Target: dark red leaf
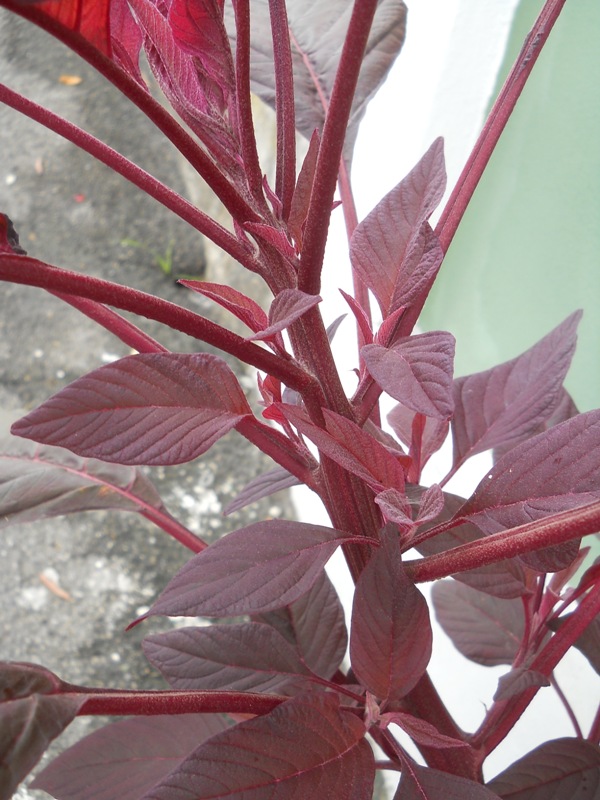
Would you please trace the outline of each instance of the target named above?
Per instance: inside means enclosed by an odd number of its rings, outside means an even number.
[[[22,662],[0,662],[0,702],[22,698],[35,694],[50,694],[60,691],[63,683],[55,674],[45,668],[38,665]]]
[[[339,667],[346,652],[347,644],[347,634],[344,611],[337,593],[326,572],[323,570],[309,591],[293,603],[284,608],[260,615],[256,618],[272,626],[289,642],[295,646],[305,663],[312,672],[326,679],[331,678]]]
[[[303,0],[288,0],[286,6],[291,39],[296,107],[295,112],[297,129],[309,140],[316,129],[321,131],[334,83],[335,75],[353,7],[344,0],[330,0],[326,3],[308,3]],[[402,0],[380,0],[366,50],[346,135],[345,158],[350,159],[359,124],[368,102],[381,84],[400,50],[404,40],[406,9]],[[252,91],[274,108],[275,104],[275,81],[268,0],[253,0],[251,8],[252,23],[251,56]],[[230,36],[235,40],[232,11],[228,2],[225,11]]]
[[[411,764],[410,770],[404,768],[398,789],[393,800],[498,800],[498,796],[488,788],[471,780],[429,768]]]
[[[359,577],[354,597],[350,641],[350,656],[353,670],[360,682],[381,701],[400,699],[412,689],[426,670],[431,655],[432,635],[427,604],[420,592],[407,578],[402,565],[397,534],[392,525],[383,530],[382,545],[373,555]]]
[[[523,603],[518,599],[502,599],[494,597],[452,580],[436,582],[432,588],[432,599],[437,619],[443,629],[459,652],[467,658],[486,667],[512,663],[519,650],[524,633],[524,622]]]
[[[497,689],[493,697],[494,701],[505,700],[518,694],[533,686],[550,686],[550,681],[546,676],[536,671],[521,667],[510,671],[510,672],[500,677]]]
[[[238,144],[229,127],[223,120],[223,113],[227,105],[227,87],[219,85],[199,64],[199,60],[182,48],[175,37],[166,15],[167,9],[147,0],[130,0],[130,4],[144,36],[144,44],[148,61],[162,90],[174,109],[207,146],[218,157],[222,167],[235,169]]]
[[[26,697],[0,703],[0,800],[10,800],[19,783],[24,779],[38,762],[49,745],[71,722],[86,699],[84,695],[68,696],[41,694],[32,694]]]
[[[222,716],[214,714],[138,717],[110,724],[96,731],[83,739],[58,757],[37,777],[32,786],[47,792],[59,800],[112,800],[117,797],[121,800],[137,800],[154,787],[183,761],[200,743],[226,730],[229,725]]]
[[[310,589],[327,561],[339,545],[357,539],[334,529],[297,522],[271,520],[257,523],[230,533],[192,558],[173,578],[146,615],[222,617],[262,613],[291,604]]]
[[[582,312],[576,312],[524,354],[489,370],[457,379],[454,384],[455,411],[452,426],[454,449],[454,466],[458,465],[474,454],[498,447],[505,448],[531,434],[537,433],[539,428],[551,415],[562,396],[562,385],[575,350],[577,326]]]
[[[203,281],[189,280],[180,280],[179,283],[215,301],[232,313],[254,332],[262,330],[268,326],[268,317],[261,307],[253,300],[232,287]]]
[[[207,354],[152,353],[129,356],[102,367],[75,381],[12,426],[12,433],[44,443],[66,447],[79,455],[125,464],[175,464],[190,461],[203,453],[251,411],[235,375],[221,358]]]
[[[25,15],[38,23],[38,18],[52,20],[52,27],[61,26],[68,42],[72,33],[75,38],[80,36],[101,53],[114,61],[146,88],[139,69],[139,56],[141,45],[141,35],[133,19],[128,3],[109,0],[48,0],[44,3],[33,0],[20,0],[19,4],[25,7],[32,6],[34,13]]]
[[[455,340],[451,334],[443,332],[430,332],[400,339],[390,349],[375,344],[367,345],[360,350],[369,372],[381,389],[392,397],[414,411],[429,417],[444,420],[450,419],[453,411],[452,381]]]
[[[310,295],[296,289],[284,289],[274,298],[269,311],[269,325],[259,333],[249,338],[252,340],[267,339],[284,330],[309,310],[321,302],[321,297],[316,295]]]
[[[299,484],[300,482],[297,478],[287,471],[280,467],[275,468],[259,476],[246,485],[242,490],[227,506],[223,512],[226,516],[242,509],[248,505],[281,490],[286,489]]]
[[[516,446],[500,459],[480,483],[472,496],[457,514],[468,519],[487,534],[510,528],[560,511],[584,505],[600,497],[600,411],[590,411],[568,420]],[[544,549],[521,558],[527,565],[539,571],[556,571],[567,567],[577,554],[580,543],[576,540],[567,544]]]
[[[144,652],[149,661],[158,669],[173,689],[195,691],[208,690],[254,691],[279,693],[292,678],[297,682],[309,674],[297,651],[271,626],[259,623],[241,623],[198,627],[182,628],[146,637],[143,643]]]
[[[283,703],[267,715],[244,722],[212,738],[199,747],[165,778],[159,786],[144,794],[141,800],[187,800],[191,798],[218,797],[223,800],[243,797],[247,800],[295,800],[312,797],[334,798],[338,800],[364,800],[371,796],[374,774],[374,760],[372,750],[364,738],[365,730],[363,723],[352,714],[339,708],[337,697],[331,694],[320,693],[300,696]]]
[[[297,407],[286,404],[277,404],[277,408],[281,410],[284,415],[300,432],[308,437],[322,452],[348,471],[356,475],[377,490],[394,487],[402,489],[404,485],[404,470],[399,459],[407,457],[395,457],[381,444],[352,421],[327,409],[323,410],[327,427],[327,431],[315,425],[304,411]]]
[[[262,240],[276,249],[284,258],[291,259],[295,258],[295,251],[286,234],[283,230],[264,223],[246,222],[243,228],[260,241]]]
[[[414,740],[418,744],[428,747],[445,749],[445,748],[468,747],[470,746],[468,742],[456,739],[442,734],[431,724],[421,719],[404,712],[389,712],[381,715],[380,720],[383,728],[390,724],[396,724]]]
[[[105,463],[91,459],[83,459],[62,448],[38,445],[32,442],[12,437],[0,441],[0,527],[9,524],[27,522],[87,510],[111,508],[133,511],[142,511],[148,507],[162,509],[162,502],[156,490],[149,480],[137,468]]]
[[[489,783],[489,787],[505,800],[579,800],[588,800],[598,797],[600,790],[600,749],[597,744],[585,740],[565,738],[548,742],[543,744],[516,762]]]
[[[355,230],[352,236],[350,251],[351,263],[363,282],[371,289],[379,305],[384,318],[400,306],[414,299],[441,262],[439,245],[429,226],[422,227],[444,195],[446,180],[443,153],[443,140],[438,138],[408,175],[384,197]],[[411,247],[414,251],[409,258]]]

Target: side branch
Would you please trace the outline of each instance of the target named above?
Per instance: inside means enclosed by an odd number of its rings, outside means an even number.
[[[405,566],[408,576],[417,583],[431,581],[534,551],[553,545],[561,544],[575,538],[594,533],[600,530],[600,500],[582,507],[569,510],[473,541],[436,555],[406,562]]]

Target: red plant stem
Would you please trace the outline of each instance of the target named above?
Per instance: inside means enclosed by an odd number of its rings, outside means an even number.
[[[424,558],[405,562],[405,568],[408,576],[416,583],[434,580],[530,552],[552,545],[560,544],[596,532],[600,529],[600,500],[583,507],[572,509],[467,543],[438,554]],[[457,519],[453,524],[458,525],[462,521]]]
[[[285,0],[269,0],[273,47],[276,97],[277,143],[276,174],[276,192],[282,204],[282,219],[288,220],[296,179],[296,140],[294,79],[289,28]]]
[[[345,136],[359,73],[377,5],[377,0],[355,0],[347,34],[337,70],[328,111],[326,115],[317,163],[314,183],[305,227],[298,285],[301,290],[311,294],[320,294],[321,273],[332,205],[338,177]]]
[[[561,11],[567,0],[546,0],[544,5],[518,56],[504,85],[493,106],[476,143],[440,218],[435,230],[445,253],[447,251],[488,162],[511,115],[518,99]]]
[[[567,618],[563,624],[529,666],[532,671],[537,671],[548,677],[573,644],[583,633],[600,612],[600,584],[596,584],[582,600],[576,612]],[[507,735],[535,696],[540,687],[536,686],[526,690],[516,697],[494,703],[480,728],[472,737],[472,744],[477,747],[483,747],[487,756]]]
[[[169,352],[169,350],[136,326],[111,309],[101,304],[87,299],[54,292],[49,292],[64,302],[69,304],[109,331],[127,345],[140,353],[146,353]]]
[[[236,28],[236,46],[235,61],[238,132],[245,172],[251,194],[266,208],[263,191],[262,174],[258,154],[251,105],[250,74],[250,0],[237,0],[233,4]]]
[[[224,228],[185,199],[141,168],[104,143],[72,123],[0,84],[0,101],[31,118],[74,144],[122,176],[208,237],[235,259],[252,271],[258,271],[258,267],[246,248]]]
[[[89,688],[63,683],[61,695],[87,696],[77,715],[147,715],[201,713],[238,713],[260,715],[267,714],[288,698],[277,695],[224,691],[207,692],[169,691],[135,691]]]
[[[61,293],[83,297],[155,320],[199,340],[204,341],[277,378],[295,390],[310,395],[312,390],[319,391],[314,378],[292,361],[282,358],[193,312],[157,297],[131,288],[100,279],[62,269],[28,257],[0,253],[0,280],[34,286]]]
[[[208,543],[192,532],[180,523],[166,511],[147,506],[140,511],[140,514],[159,527],[177,541],[194,553],[198,553],[209,547]]]
[[[146,116],[171,142],[212,189],[234,218],[244,221],[258,220],[258,216],[241,195],[229,182],[217,166],[183,127],[151,96],[146,87],[139,83],[76,31],[67,28],[57,20],[47,15],[32,3],[25,4],[14,0],[1,0],[0,5],[34,23],[72,50],[99,72],[140,109]]]

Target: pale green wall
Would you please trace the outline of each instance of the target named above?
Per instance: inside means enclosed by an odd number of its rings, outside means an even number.
[[[457,335],[457,375],[484,369],[523,352],[576,308],[585,308],[578,349],[567,384],[581,410],[600,407],[600,3],[596,0],[568,0],[565,7],[538,62],[452,244],[422,318],[423,329],[444,328]],[[540,0],[522,0],[518,8],[504,68],[509,68],[542,4]]]

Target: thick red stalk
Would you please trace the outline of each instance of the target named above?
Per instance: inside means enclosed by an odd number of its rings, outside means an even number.
[[[258,154],[251,105],[250,74],[250,0],[235,0],[233,4],[236,24],[236,46],[235,61],[238,132],[246,177],[250,191],[257,201],[266,208],[263,191],[262,174]]]
[[[223,174],[217,166],[192,137],[142,85],[78,33],[65,27],[56,20],[43,13],[32,3],[24,4],[10,0],[1,0],[0,5],[34,23],[71,49],[99,72],[134,103],[166,136],[211,188],[234,218],[243,221],[258,220],[258,216]]]
[[[284,359],[195,313],[158,297],[124,286],[100,279],[58,268],[24,256],[0,254],[0,280],[39,287],[52,291],[86,298],[160,322],[174,329],[212,345],[277,378],[291,388],[309,395],[312,389],[318,392],[314,379],[291,360]]]
[[[445,252],[447,251],[457,229],[488,162],[509,119],[536,62],[564,5],[567,0],[546,0],[544,5],[518,56],[504,85],[485,123],[482,131],[437,224],[435,231]]]
[[[74,144],[122,176],[208,237],[235,259],[251,270],[258,271],[257,265],[245,247],[223,227],[175,192],[134,163],[130,161],[112,148],[77,126],[0,84],[0,101],[31,118]]]
[[[433,556],[405,562],[405,569],[411,580],[417,583],[435,580],[523,554],[533,552],[548,546],[561,544],[570,540],[594,533],[600,529],[600,500],[585,506],[569,510],[507,530],[487,536]]]
[[[288,220],[296,179],[296,137],[295,114],[294,80],[289,28],[285,0],[269,0],[269,4],[273,44],[276,99],[277,139],[276,180],[276,192],[282,204],[282,218]]]
[[[331,211],[347,127],[363,57],[377,6],[377,0],[355,0],[349,26],[338,67],[324,126],[304,235],[302,256],[299,273],[299,288],[310,294],[318,294],[320,290],[322,267]]]
[[[225,691],[205,692],[171,691],[147,691],[107,690],[63,684],[61,695],[87,695],[86,699],[79,710],[78,715],[146,715],[201,713],[238,713],[260,715],[267,714],[288,698],[277,695]]]

